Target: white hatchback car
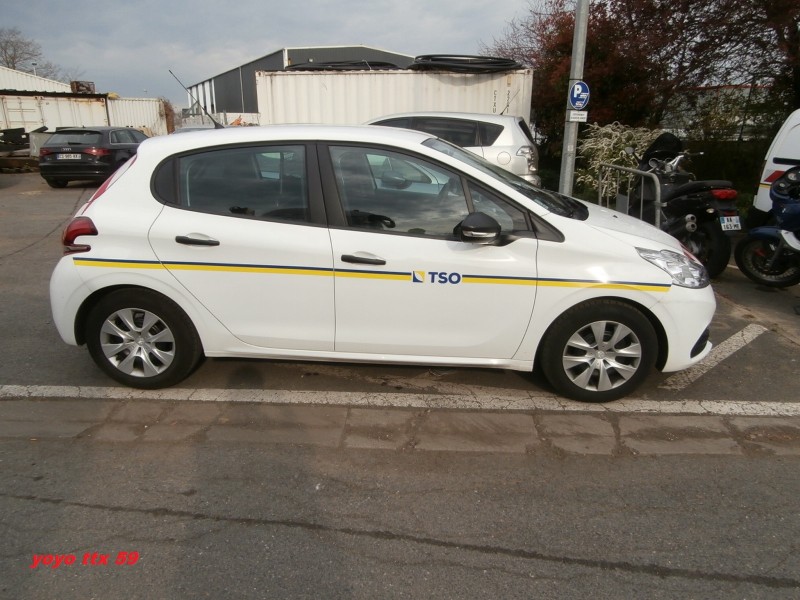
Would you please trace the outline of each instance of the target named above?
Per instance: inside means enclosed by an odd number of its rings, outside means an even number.
[[[86,344],[97,365],[118,382],[143,389],[170,386],[187,377],[205,356],[488,367],[530,371],[537,362],[556,391],[583,401],[610,401],[633,391],[655,366],[665,371],[684,369],[702,359],[709,350],[708,329],[716,304],[703,267],[671,237],[636,219],[536,188],[466,151],[424,133],[390,128],[297,125],[230,129],[153,138],[142,143],[136,156],[100,187],[66,227],[63,236],[65,252],[51,278],[53,321],[68,344]]]
[[[468,150],[536,185],[540,185],[541,181],[538,171],[539,154],[530,129],[523,119],[517,116],[476,113],[442,112],[414,112],[390,115],[369,121],[367,124],[411,129],[425,132],[434,135]]]

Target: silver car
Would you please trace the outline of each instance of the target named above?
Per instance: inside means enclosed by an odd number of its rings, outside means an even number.
[[[538,174],[538,152],[529,127],[522,118],[516,116],[475,113],[443,112],[411,112],[390,115],[371,120],[366,124],[412,129],[429,133],[466,149],[536,185],[540,185],[541,180]]]

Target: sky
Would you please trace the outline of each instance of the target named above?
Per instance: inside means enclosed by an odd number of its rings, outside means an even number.
[[[169,73],[170,68],[187,87],[285,47],[364,45],[412,56],[427,54],[483,54],[482,48],[501,38],[512,19],[525,17],[531,4],[526,0],[512,0],[502,3],[473,0],[308,0],[304,1],[240,0],[233,2],[202,0],[92,0],[3,0],[0,12],[0,28],[18,28],[24,37],[40,44],[44,58],[84,81],[93,81],[98,93],[117,93],[124,97],[166,97],[177,107],[189,106],[187,95]]]

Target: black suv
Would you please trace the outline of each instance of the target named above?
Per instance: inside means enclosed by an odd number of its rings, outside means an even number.
[[[138,145],[148,137],[138,130],[126,127],[89,127],[67,128],[57,130],[40,148],[39,161],[40,174],[51,187],[64,188],[69,181],[78,180],[103,182],[120,166],[136,153]]]

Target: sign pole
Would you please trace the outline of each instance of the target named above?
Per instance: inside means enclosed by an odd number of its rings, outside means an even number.
[[[577,105],[573,106],[573,94],[576,84],[582,83],[588,24],[588,18],[589,0],[577,0],[570,75],[568,99],[567,103],[561,168],[559,184],[559,192],[566,195],[572,195],[578,128],[577,116],[573,116],[576,112]],[[586,91],[586,98],[588,102],[588,85]],[[586,108],[584,103],[581,108]]]

